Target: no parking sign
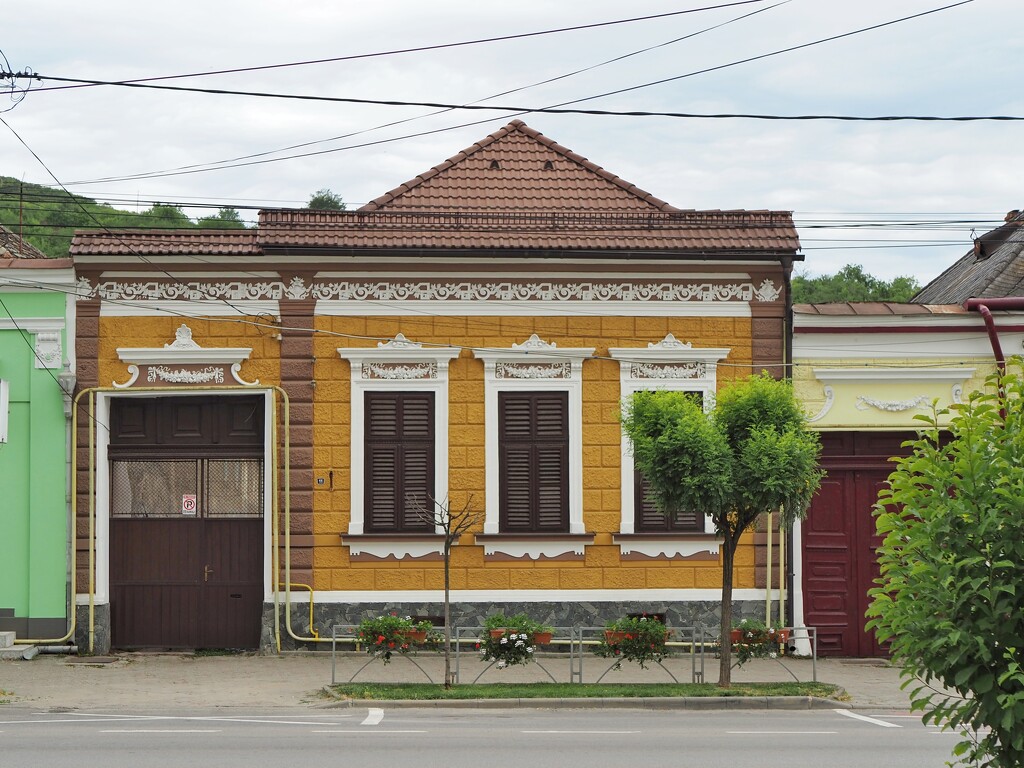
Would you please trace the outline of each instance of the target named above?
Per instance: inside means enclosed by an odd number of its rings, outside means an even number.
[[[182,505],[181,510],[183,515],[196,515],[197,511],[197,494],[182,494]]]

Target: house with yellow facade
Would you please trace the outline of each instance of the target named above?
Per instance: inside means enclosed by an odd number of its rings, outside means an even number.
[[[442,530],[422,514],[436,502],[477,516],[451,552],[453,619],[462,626],[478,626],[491,611],[523,612],[554,626],[596,626],[630,612],[664,613],[671,625],[716,627],[721,583],[719,542],[700,509],[668,520],[647,502],[618,420],[621,400],[637,390],[661,388],[695,392],[709,408],[721,386],[764,369],[782,376],[787,358],[789,278],[800,247],[789,211],[679,209],[634,186],[517,120],[355,211],[263,210],[256,228],[243,230],[79,232],[71,246],[78,282],[76,434],[79,646],[97,651],[110,647],[295,647],[329,639],[332,629],[384,611],[423,616],[440,615],[444,571]],[[769,585],[768,533],[750,533],[737,555],[737,614],[763,617],[767,603],[779,616],[780,589]]]
[[[794,526],[793,569],[793,622],[816,628],[819,654],[838,656],[886,656],[873,634],[865,629],[868,593],[877,574],[875,550],[879,544],[872,509],[893,468],[892,458],[907,454],[903,444],[926,425],[916,417],[963,402],[974,391],[983,390],[990,375],[1007,368],[1007,358],[1024,352],[1024,214],[1011,210],[1002,226],[977,238],[971,250],[916,294],[912,303],[840,303],[795,306],[793,328],[793,378],[796,394],[805,405],[810,427],[821,432],[823,469],[827,472],[805,519]],[[940,417],[939,424],[948,423],[949,414]]]

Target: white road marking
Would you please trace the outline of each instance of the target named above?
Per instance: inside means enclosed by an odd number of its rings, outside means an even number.
[[[837,731],[789,731],[767,730],[759,731],[727,731],[726,733],[732,735],[836,735]]]
[[[109,729],[100,731],[102,733],[218,733],[223,732],[219,729]]]
[[[384,729],[362,730],[348,729],[350,730],[335,729],[337,730],[313,730],[312,733],[342,733],[358,735],[397,734],[421,734],[429,732],[424,730],[396,730]]]
[[[525,730],[520,733],[527,734],[583,734],[587,735],[620,734],[636,734],[640,731],[614,731],[604,730],[600,731],[580,730]]]
[[[893,723],[885,722],[885,721],[851,712],[847,710],[837,709],[836,710],[832,710],[838,714],[882,727],[891,728],[900,728],[903,726]]]
[[[384,718],[384,710],[379,708],[370,708],[366,717],[362,722],[361,725],[378,725]]]

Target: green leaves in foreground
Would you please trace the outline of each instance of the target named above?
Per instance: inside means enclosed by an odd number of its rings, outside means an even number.
[[[937,428],[938,414],[924,419],[928,427],[890,477],[890,488],[882,492],[877,506],[877,532],[885,538],[879,550],[880,576],[872,593],[868,627],[874,629],[880,641],[888,641],[911,698],[912,710],[922,713],[924,722],[960,730],[964,736],[954,753],[967,763],[1001,768],[1024,765],[1024,525],[1024,381],[1017,375],[988,381],[989,392],[972,394],[966,403],[953,405],[948,437]]]
[[[329,686],[336,696],[347,699],[374,700],[440,700],[444,699],[623,698],[664,697],[735,697],[796,696],[824,698],[834,698],[840,690],[836,686],[822,683],[781,682],[737,684],[726,690],[714,684],[635,684],[521,683],[456,685],[446,690],[439,684],[418,684],[352,683]]]

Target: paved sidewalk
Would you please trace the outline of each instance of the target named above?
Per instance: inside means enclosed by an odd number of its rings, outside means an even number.
[[[322,691],[331,682],[332,668],[330,653],[287,653],[281,656],[242,655],[197,657],[190,654],[156,653],[124,653],[106,657],[41,655],[32,660],[0,661],[0,701],[8,700],[10,706],[50,709],[80,709],[188,707],[227,707],[266,708],[327,706],[331,701]],[[854,708],[906,712],[910,706],[907,695],[900,689],[898,672],[882,660],[818,659],[817,680],[844,687]],[[356,674],[355,682],[412,682],[443,679],[443,659],[439,654],[421,653],[414,658],[422,670],[402,657],[385,666],[377,660],[359,671],[369,658],[363,654],[347,653],[338,655],[335,676],[338,682],[346,682]],[[733,671],[733,682],[753,681],[812,680],[812,662],[808,659],[786,658],[783,665],[770,660],[755,660]],[[607,671],[602,682],[671,682],[668,670],[681,682],[691,681],[689,658],[666,659],[666,668],[639,669],[636,665],[625,663],[621,671]],[[539,665],[502,669],[490,668],[480,678],[480,682],[542,682],[550,679]],[[469,684],[487,667],[472,653],[462,653],[460,661],[460,682]],[[569,681],[569,662],[566,656],[539,656],[539,661],[557,681]],[[587,656],[584,660],[584,682],[595,682],[608,668],[608,660]],[[717,660],[707,657],[704,679],[717,681]]]

